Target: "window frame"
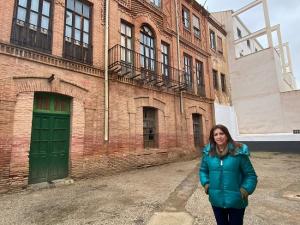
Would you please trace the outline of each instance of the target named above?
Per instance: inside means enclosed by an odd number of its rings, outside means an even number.
[[[242,32],[237,26],[237,35],[238,39],[241,39],[242,37]]]
[[[185,81],[188,89],[191,90],[193,86],[193,60],[192,56],[189,55],[185,53],[183,54],[184,66],[184,71]],[[188,78],[190,79],[187,79]]]
[[[195,69],[197,85],[197,91],[198,95],[206,96],[205,95],[205,88],[204,71],[204,63],[201,61],[196,59],[195,64]],[[201,92],[202,89],[204,89],[204,92]]]
[[[89,2],[82,0],[65,0],[66,4],[65,9],[64,30],[63,39],[64,41],[63,54],[65,58],[77,61],[84,63],[92,64],[93,59],[92,44],[92,39],[93,31],[92,33],[93,5]],[[80,13],[76,11],[76,2],[80,2],[82,12]],[[68,24],[67,21],[68,12],[72,15],[71,24]],[[76,31],[80,31],[80,40],[76,40]],[[68,7],[68,1],[73,1],[73,8]],[[88,22],[88,31],[85,31],[85,20],[89,21]],[[71,31],[70,36],[67,36],[67,27],[70,27]],[[84,40],[84,35],[88,35],[88,44]],[[79,18],[80,24],[80,28],[75,26],[78,26],[76,18]],[[81,49],[81,54],[76,55],[74,52]],[[67,49],[71,49],[72,53],[70,55]],[[88,11],[83,10],[85,5]],[[84,14],[88,12],[88,17]]]
[[[133,64],[133,54],[134,50],[133,41],[134,37],[133,36],[134,31],[133,30],[133,25],[123,20],[121,20],[120,27],[120,41],[121,53],[120,58],[121,56],[121,61],[129,64]],[[128,36],[127,32],[127,28],[131,29],[130,30],[130,35],[132,36]],[[122,50],[124,50],[124,52],[125,60],[122,59]],[[125,33],[122,32],[122,25],[126,26],[125,27]],[[122,37],[124,37],[124,40],[125,46],[122,45]],[[128,45],[130,42],[131,47],[128,47]],[[129,61],[128,59],[129,57]]]
[[[191,28],[191,24],[190,11],[189,9],[182,5],[182,21],[184,29],[189,30],[190,32]],[[187,19],[186,17],[187,15]]]
[[[161,0],[150,0],[150,3],[156,7],[159,8],[161,8],[162,4],[161,5]],[[159,4],[156,4],[157,1]]]
[[[221,86],[222,92],[226,93],[226,87],[227,89],[226,84],[226,78],[225,74],[222,73],[220,74],[221,78]]]
[[[215,90],[219,90],[218,77],[218,71],[214,69],[212,70],[213,76],[213,86]]]
[[[216,36],[215,31],[211,30],[210,31],[210,48],[214,50],[216,50]]]
[[[170,44],[167,43],[163,41],[161,43],[161,59],[162,69],[161,73],[163,77],[164,80],[169,80],[170,78],[170,48]],[[164,52],[163,47],[165,47],[167,51],[166,53]],[[166,76],[165,71],[167,71],[167,75]]]
[[[223,42],[222,37],[221,37],[217,35],[217,48],[219,53],[223,54]]]
[[[32,6],[33,0],[27,0],[24,6],[17,0],[16,0],[14,4],[14,15],[12,25],[10,41],[12,43],[47,53],[51,53],[52,49],[52,32],[53,14],[53,10],[54,0],[39,0],[38,3],[37,8],[33,9]],[[19,10],[21,9],[25,11],[24,20],[19,17]],[[31,24],[31,15],[35,15],[36,24]],[[45,1],[49,4],[47,10],[48,8],[48,13],[45,13],[44,11]],[[48,20],[47,28],[43,27],[43,19]]]
[[[196,38],[201,39],[201,31],[200,18],[198,17],[194,14],[192,14],[192,23],[194,35]],[[198,28],[195,26],[194,25],[194,19],[197,19],[199,27]]]
[[[141,26],[140,31],[140,37],[139,41],[140,45],[140,52],[141,68],[145,69],[146,70],[155,72],[156,70],[156,41],[155,36],[153,31],[149,26],[144,24],[144,25]],[[147,38],[150,38],[150,45],[149,45],[146,43],[144,43],[145,38],[147,43]],[[151,33],[151,37],[150,34],[143,28],[147,28]],[[149,55],[149,57],[145,56],[147,55],[145,54],[147,49],[150,51],[147,51]],[[153,41],[153,45],[151,47],[151,40]],[[151,52],[153,53],[153,57],[151,57]],[[143,65],[142,66],[142,61],[145,64]],[[153,69],[152,66],[152,62],[153,64]]]

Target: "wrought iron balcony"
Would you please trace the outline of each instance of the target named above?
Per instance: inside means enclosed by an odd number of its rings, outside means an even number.
[[[171,67],[155,60],[147,57],[141,54],[128,49],[119,45],[116,45],[109,50],[109,70],[112,75],[116,74],[120,77],[123,77],[137,81],[139,84],[150,85],[158,87],[163,87],[170,88],[176,91],[181,91],[187,89],[187,85],[185,81],[184,71]]]
[[[28,23],[25,22],[14,17],[13,22],[13,28],[11,38],[11,43],[21,46],[30,48],[48,53],[51,53],[52,35],[52,34],[51,30],[48,30],[38,26]]]

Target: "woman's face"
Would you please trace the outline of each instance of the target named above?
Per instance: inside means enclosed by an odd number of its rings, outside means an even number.
[[[215,141],[218,146],[225,146],[227,144],[227,140],[228,140],[226,135],[225,134],[221,129],[217,128],[214,132],[214,139]]]

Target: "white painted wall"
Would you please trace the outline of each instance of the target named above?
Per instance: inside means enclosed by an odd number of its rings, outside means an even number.
[[[215,118],[216,124],[221,124],[225,125],[228,129],[230,133],[234,140],[238,135],[238,131],[236,115],[234,108],[235,107],[223,105],[215,103],[214,102],[215,112]]]
[[[242,49],[248,48],[246,42],[236,49],[233,41],[237,39],[237,33],[236,29],[238,26],[243,33],[248,34],[247,30],[239,20],[232,18],[232,11],[226,11],[212,14],[220,23],[224,25],[227,32],[228,58],[230,82],[231,84],[232,104],[236,113],[237,123],[239,129],[235,132],[237,140],[263,140],[267,141],[276,140],[299,140],[299,135],[292,134],[293,129],[300,129],[300,96],[299,92],[295,92],[288,81],[289,78],[285,76],[282,72],[280,57],[274,48],[269,48],[258,51],[242,57],[237,58],[237,52]],[[232,115],[229,110],[216,105],[216,121],[227,125],[231,130],[235,131],[231,126],[238,127],[230,119]]]

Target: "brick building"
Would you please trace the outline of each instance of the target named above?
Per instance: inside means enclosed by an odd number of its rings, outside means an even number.
[[[45,182],[67,177],[75,179],[113,173],[134,168],[159,164],[195,156],[199,147],[203,146],[213,122],[213,109],[214,93],[211,75],[211,63],[208,40],[208,12],[194,1],[178,1],[176,6],[172,0],[110,0],[107,21],[104,2],[93,0],[17,0],[1,2],[0,8],[0,53],[0,192],[21,188],[33,183]],[[105,38],[105,23],[109,25],[108,39]],[[108,56],[107,67],[104,61]],[[105,39],[108,44],[106,52]],[[105,79],[107,73],[109,79]]]

